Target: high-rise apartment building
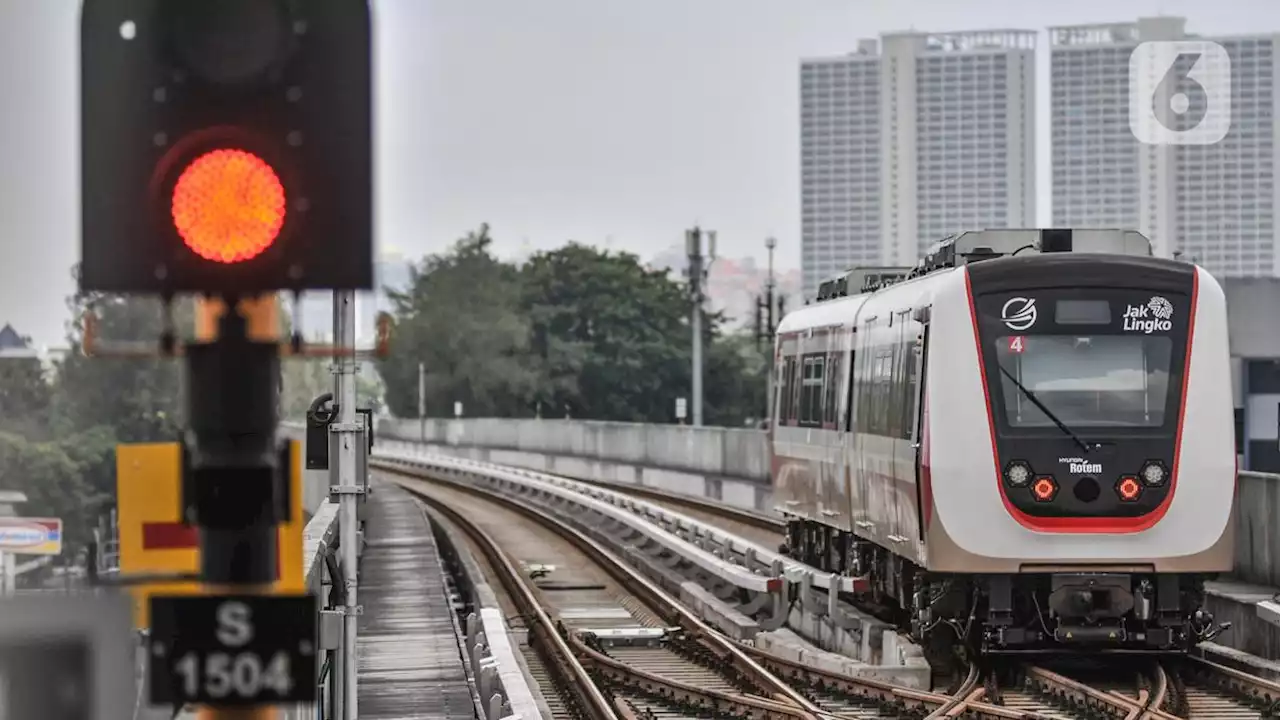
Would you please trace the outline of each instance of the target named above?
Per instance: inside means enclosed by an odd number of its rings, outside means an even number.
[[[1280,66],[1276,34],[1212,38],[1187,35],[1182,17],[1143,18],[1133,23],[1050,28],[1053,224],[1060,226],[1137,228],[1152,239],[1157,254],[1182,253],[1221,277],[1280,276],[1276,208],[1280,201],[1275,177],[1280,126],[1274,111]],[[1224,141],[1209,145],[1149,145],[1138,142],[1129,125],[1129,58],[1141,42],[1184,39],[1211,40],[1223,46],[1231,58],[1232,125]]]
[[[805,60],[801,68],[802,264],[806,296],[812,297],[820,281],[853,265],[913,265],[923,248],[947,235],[962,230],[1035,226],[1035,31],[1001,30],[943,34],[895,33],[860,42],[856,52],[842,57]]]

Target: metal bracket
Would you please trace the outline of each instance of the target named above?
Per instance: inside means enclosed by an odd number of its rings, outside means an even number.
[[[330,496],[337,495],[343,495],[347,494],[356,495],[361,495],[365,494],[366,490],[363,486],[355,485],[336,485],[328,487]]]
[[[88,357],[131,358],[162,358],[181,357],[186,355],[188,345],[171,337],[167,343],[162,337],[152,341],[102,341],[99,336],[97,314],[89,310],[82,314],[83,324],[82,353]],[[305,343],[299,334],[287,342],[276,343],[281,358],[327,358],[384,359],[389,356],[390,339],[393,332],[394,320],[390,314],[384,312],[378,314],[375,347],[358,349],[331,345]]]
[[[363,616],[363,605],[357,605],[355,606],[344,606],[334,609],[344,615],[351,616]]]
[[[330,433],[359,433],[363,432],[364,428],[363,424],[359,423],[340,423],[334,422],[329,425],[329,429]]]

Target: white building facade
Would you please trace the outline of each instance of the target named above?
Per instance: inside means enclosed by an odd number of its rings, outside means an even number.
[[[1035,163],[1035,31],[996,30],[943,34],[895,33],[860,42],[857,52],[842,57],[805,60],[801,67],[802,267],[806,297],[812,297],[820,281],[855,265],[914,265],[922,249],[951,233],[975,229],[1034,226],[1036,204]]]
[[[1275,213],[1280,197],[1276,181],[1278,135],[1276,79],[1280,74],[1276,34],[1207,38],[1187,34],[1183,17],[1159,17],[1118,24],[1050,28],[1053,224],[1057,226],[1136,228],[1152,239],[1156,252],[1167,257],[1179,252],[1221,277],[1280,277],[1280,257],[1275,250],[1280,238]],[[1209,145],[1149,145],[1138,142],[1129,125],[1129,58],[1141,42],[1209,39],[1223,46],[1231,58],[1231,127],[1224,141]]]

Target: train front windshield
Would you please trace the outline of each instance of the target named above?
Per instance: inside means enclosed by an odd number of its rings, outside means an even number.
[[[1023,293],[997,293],[978,298],[980,325],[991,405],[1003,434],[1055,434],[1059,422],[1075,429],[1105,433],[1105,428],[1130,429],[1138,433],[1171,431],[1176,424],[1182,366],[1185,358],[1189,296],[1134,290],[1070,289]]]
[[[1164,424],[1169,389],[1168,384],[1172,345],[1168,337],[1066,334],[1062,335],[1004,335],[995,340],[995,355],[1004,372],[1000,373],[1004,409],[1009,427],[1055,427],[1053,420],[1016,387],[1015,380],[1028,390],[1059,420],[1073,427],[1108,426],[1158,427]]]

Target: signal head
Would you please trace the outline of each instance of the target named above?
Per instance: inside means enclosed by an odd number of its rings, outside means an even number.
[[[190,292],[241,296],[281,291],[373,289],[372,54],[370,0],[81,0],[81,291],[162,294]]]
[[[242,86],[262,79],[281,66],[291,53],[295,18],[282,0],[171,0],[161,5],[162,21],[170,54],[176,62],[205,83],[222,86]]]
[[[275,242],[281,231],[286,215],[286,194],[279,177],[269,164],[254,154],[239,149],[216,149],[203,154],[187,165],[176,181],[172,195],[171,212],[175,228],[185,245],[203,259],[229,264],[246,261],[260,255]]]

